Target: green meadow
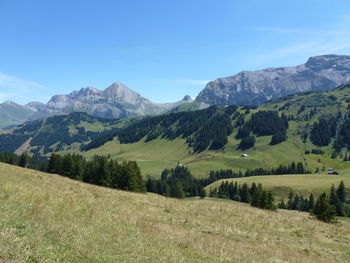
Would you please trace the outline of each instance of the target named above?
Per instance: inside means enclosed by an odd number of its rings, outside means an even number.
[[[121,191],[90,185],[58,176],[8,165],[0,163],[0,262],[113,262],[134,263],[141,262],[164,263],[181,262],[192,263],[266,262],[350,262],[350,222],[348,218],[341,218],[339,224],[327,224],[311,218],[309,214],[283,210],[275,212],[257,209],[242,203],[207,198],[203,200],[199,199],[180,200],[167,198],[152,194],[140,194]]]

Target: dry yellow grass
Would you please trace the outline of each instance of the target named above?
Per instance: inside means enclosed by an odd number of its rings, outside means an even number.
[[[157,262],[187,262],[350,262],[350,221],[345,219],[335,225],[326,224],[309,218],[308,214],[289,211],[272,212],[256,209],[240,203],[215,200],[174,200],[151,194],[139,194],[113,190],[81,183],[57,176],[0,164],[0,262],[6,260],[13,262]]]

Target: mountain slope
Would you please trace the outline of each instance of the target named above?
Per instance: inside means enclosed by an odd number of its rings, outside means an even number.
[[[8,127],[17,125],[25,122],[30,121],[44,117],[45,115],[41,113],[31,109],[28,107],[20,105],[10,101],[6,101],[6,102],[0,104],[0,129]]]
[[[12,166],[0,163],[0,200],[1,204],[0,239],[0,260],[6,262],[152,262],[190,262],[223,262],[346,262],[350,260],[348,251],[350,235],[350,221],[342,218],[342,223],[338,225],[327,224],[311,219],[308,214],[284,210],[273,212],[257,209],[240,203],[207,199],[203,200],[177,200],[151,194],[139,194],[114,190],[82,183],[58,176]]]
[[[83,88],[66,95],[56,95],[51,98],[47,104],[36,102],[31,102],[23,106],[10,102],[0,104],[0,129],[12,125],[17,125],[25,122],[56,115],[69,114],[75,112],[85,112],[92,116],[101,118],[118,119],[145,115],[160,114],[179,106],[184,103],[188,103],[193,101],[189,96],[185,96],[182,100],[172,103],[155,103],[143,97],[136,92],[130,89],[121,83],[114,83],[104,90],[99,90],[91,87]]]
[[[331,91],[325,92],[313,92],[291,95],[262,105],[256,109],[249,109],[242,107],[230,112],[233,107],[215,108],[211,107],[205,110],[188,113],[178,113],[151,118],[130,126],[116,138],[95,149],[88,150],[84,155],[91,157],[96,154],[110,155],[116,159],[137,160],[144,173],[157,177],[164,168],[175,167],[177,162],[187,165],[196,176],[201,177],[207,176],[211,170],[225,169],[244,170],[250,168],[269,168],[294,161],[303,163],[312,171],[318,170],[324,173],[331,167],[341,172],[348,172],[348,161],[343,161],[346,155],[350,156],[349,151],[350,141],[343,140],[340,152],[333,156],[335,137],[330,136],[328,145],[319,146],[310,139],[314,125],[321,119],[336,120],[340,111],[343,117],[337,122],[338,130],[343,126],[343,121],[349,117],[350,93],[350,85],[343,85]],[[244,150],[238,149],[242,139],[237,137],[239,130],[244,128],[254,114],[261,111],[278,112],[279,116],[285,115],[289,120],[285,139],[272,146],[273,129],[269,135],[259,134],[255,131],[251,132],[255,138],[255,146]],[[271,125],[267,119],[258,126],[267,128],[276,127],[278,118]],[[218,148],[211,149],[214,141],[219,141]],[[224,121],[227,117],[231,119],[231,125]],[[241,158],[242,153],[249,154],[248,158]],[[223,133],[230,125],[232,130],[227,130],[228,133]]]
[[[311,57],[306,63],[295,67],[289,67],[271,68],[255,71],[243,71],[233,76],[219,79],[209,82],[203,91],[200,92],[196,99],[197,102],[204,102],[211,105],[223,106],[226,105],[259,105],[268,101],[293,93],[309,91],[322,91],[329,90],[345,83],[350,82],[350,56],[330,55]]]
[[[102,91],[88,87],[71,93],[67,95],[54,95],[47,104],[47,108],[48,108],[54,111],[61,111],[67,113],[75,112],[76,111],[85,112],[93,116],[107,118],[122,118],[139,115],[159,113],[164,110],[162,106],[151,102],[132,90],[120,83],[115,83]]]
[[[350,85],[343,85],[331,91],[294,94],[262,105],[257,108],[232,106],[219,108],[214,106],[196,111],[170,113],[158,116],[116,121],[95,118],[82,113],[49,118],[41,131],[31,142],[30,153],[49,154],[53,151],[63,152],[68,151],[83,151],[83,155],[90,158],[96,154],[109,156],[119,160],[136,160],[145,175],[158,177],[164,168],[173,168],[179,162],[188,166],[196,177],[206,177],[211,170],[227,169],[242,170],[250,168],[268,168],[293,162],[303,162],[310,171],[318,170],[324,173],[330,168],[334,168],[343,174],[349,171],[348,158],[350,154],[350,137],[347,132],[350,121]],[[0,132],[0,151],[14,151],[29,138],[36,134],[42,125],[40,121],[14,129]],[[248,133],[255,141],[253,147],[242,147],[242,142]],[[249,154],[248,158],[241,158],[242,153]]]
[[[33,154],[46,154],[55,151],[70,150],[79,151],[81,145],[88,143],[93,139],[106,133],[114,133],[129,123],[136,122],[137,119],[131,120],[127,119],[119,120],[104,119],[91,116],[85,113],[80,112],[50,117],[46,119],[34,121],[25,125],[21,125],[13,129],[0,132],[0,152],[17,152],[21,153],[27,150]]]

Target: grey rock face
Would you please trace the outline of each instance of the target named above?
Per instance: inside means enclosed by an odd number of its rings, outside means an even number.
[[[93,116],[107,118],[121,118],[149,114],[156,114],[161,113],[177,105],[188,101],[182,101],[174,103],[157,104],[150,101],[121,83],[114,83],[103,91],[90,87],[84,88],[78,91],[75,91],[67,95],[57,95],[52,97],[46,106],[51,111],[68,113],[80,111],[85,112]]]
[[[104,90],[99,90],[92,87],[87,87],[71,93],[67,95],[56,95],[51,98],[47,104],[36,102],[31,102],[25,105],[19,105],[8,101],[0,105],[0,129],[6,127],[22,123],[27,121],[56,115],[67,114],[74,112],[85,112],[95,117],[110,118],[123,118],[151,114],[159,114],[167,111],[183,103],[187,103],[193,101],[188,95],[183,100],[173,103],[155,103],[143,97],[136,92],[130,89],[121,83],[114,83]]]
[[[259,105],[269,100],[278,98],[289,94],[308,91],[320,91],[329,90],[339,85],[350,82],[350,56],[330,55],[312,57],[304,64],[294,67],[268,68],[263,70],[253,71],[243,71],[233,76],[219,79],[209,82],[196,98],[196,102],[203,102],[212,105],[222,106],[234,104],[239,105]]]

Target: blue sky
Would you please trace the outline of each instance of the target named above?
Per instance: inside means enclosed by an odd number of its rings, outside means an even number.
[[[114,82],[119,81],[155,102],[167,102],[180,100],[186,93],[194,97],[204,88],[207,81],[221,77],[233,75],[242,70],[254,70],[269,67],[290,66],[304,63],[311,56],[323,54],[350,54],[350,1],[305,0],[301,1],[277,1],[191,0],[183,1],[149,0],[145,1],[67,0],[54,1],[40,0],[0,0],[0,102],[12,100],[18,103],[24,103],[35,100],[45,102],[54,94],[65,94],[89,85],[102,90]]]

